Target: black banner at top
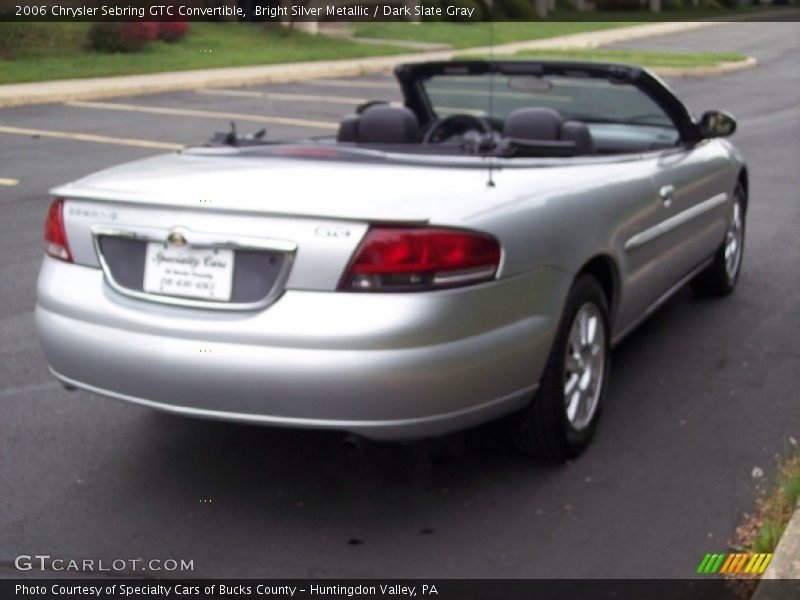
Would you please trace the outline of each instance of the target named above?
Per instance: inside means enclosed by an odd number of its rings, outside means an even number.
[[[559,0],[558,11],[555,0],[0,0],[0,20],[29,22],[44,21],[199,21],[304,22],[411,21],[423,22],[438,21],[483,22],[538,21],[545,19],[557,21],[636,21],[649,22],[687,20],[715,20],[724,19],[769,21],[800,20],[799,0],[775,0],[765,5],[759,0],[605,0]]]

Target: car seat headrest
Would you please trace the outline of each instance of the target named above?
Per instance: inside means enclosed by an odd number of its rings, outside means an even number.
[[[415,143],[420,141],[420,126],[416,116],[409,108],[392,106],[385,104],[378,104],[368,107],[360,116],[360,120],[358,124],[358,142],[369,144]]]
[[[555,141],[560,139],[561,127],[564,121],[560,113],[553,109],[545,107],[518,108],[509,114],[505,121],[503,132],[504,137],[529,140]]]

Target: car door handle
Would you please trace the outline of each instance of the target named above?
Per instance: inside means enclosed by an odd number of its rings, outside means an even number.
[[[669,207],[671,205],[675,191],[675,187],[672,185],[665,185],[660,188],[659,192],[659,196],[663,203],[665,207]]]

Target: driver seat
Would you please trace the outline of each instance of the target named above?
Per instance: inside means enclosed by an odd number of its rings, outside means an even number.
[[[596,153],[595,146],[587,125],[583,122],[572,120],[566,120],[557,110],[546,107],[532,107],[517,109],[511,112],[504,123],[503,132],[504,137],[535,141],[569,141],[575,143],[575,155],[591,155]]]
[[[361,115],[354,114],[346,116],[341,122],[337,135],[337,142],[344,142],[368,144],[393,144],[418,143],[421,138],[421,131],[418,119],[410,109],[403,107],[392,106],[388,104],[376,104],[368,107]]]

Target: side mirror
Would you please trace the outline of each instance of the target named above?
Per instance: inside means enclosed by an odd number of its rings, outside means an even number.
[[[712,138],[730,136],[736,131],[736,119],[730,114],[723,111],[707,111],[702,116],[698,124],[702,138]]]

